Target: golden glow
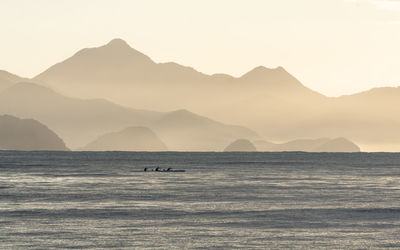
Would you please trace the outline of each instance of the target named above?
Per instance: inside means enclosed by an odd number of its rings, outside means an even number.
[[[399,116],[400,108],[400,88],[381,88],[352,95],[346,95],[378,87],[400,85],[400,0],[203,0],[151,0],[147,1],[131,0],[1,0],[0,5],[0,29],[3,35],[0,41],[0,71],[0,88],[0,114],[12,114],[19,117],[38,119],[59,134],[71,148],[76,149],[93,142],[91,149],[110,144],[119,149],[132,149],[132,143],[143,131],[136,126],[147,128],[148,148],[153,150],[160,149],[200,151],[208,150],[219,151],[238,139],[248,139],[261,145],[264,150],[307,148],[314,151],[331,149],[349,151],[359,148],[353,142],[366,151],[400,151]],[[87,98],[103,98],[108,100],[89,100]],[[6,71],[29,78],[23,79]],[[128,136],[133,139],[119,140]]]
[[[201,1],[173,0],[168,1],[100,0],[56,0],[1,0],[0,5],[0,29],[3,34],[0,44],[0,68],[22,76],[33,77],[55,63],[65,59],[81,48],[99,46],[116,37],[123,38],[133,47],[152,57],[157,62],[173,61],[190,66],[208,74],[223,73],[239,76],[258,65],[274,68],[281,65],[308,87],[330,96],[352,93],[380,86],[391,86],[398,85],[400,81],[400,72],[398,68],[398,58],[400,58],[400,19],[399,0],[271,0],[235,1],[227,0],[213,1],[209,0]]]

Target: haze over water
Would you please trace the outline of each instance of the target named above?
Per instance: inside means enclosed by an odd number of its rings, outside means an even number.
[[[184,153],[169,152],[161,153],[107,152],[26,152],[0,151],[0,248],[126,248],[237,248],[363,248],[400,247],[398,236],[400,232],[400,154],[376,153]],[[153,168],[157,166],[164,168],[185,169],[185,173],[137,172],[145,167]]]
[[[201,0],[84,0],[0,0],[0,150],[0,249],[63,249],[68,248],[135,249],[283,249],[353,249],[400,248],[400,70],[400,0]],[[153,171],[158,168],[177,171]]]

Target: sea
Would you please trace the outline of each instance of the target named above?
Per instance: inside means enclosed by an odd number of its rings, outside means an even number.
[[[400,248],[400,153],[354,153],[254,152],[248,153],[196,152],[38,152],[0,151],[0,249],[111,249],[335,249],[359,249]],[[185,172],[167,172],[143,171],[144,168],[153,169],[157,167],[185,170]]]

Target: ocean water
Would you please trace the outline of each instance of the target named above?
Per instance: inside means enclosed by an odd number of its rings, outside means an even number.
[[[289,248],[328,248],[337,249],[400,248],[400,154],[380,153],[234,153],[178,153],[174,152],[154,153],[128,152],[24,152],[0,151],[0,249],[103,248],[130,249],[134,248],[169,249],[210,249],[259,248],[266,249]],[[140,172],[144,167],[153,168],[159,166],[163,168],[185,169],[185,173]]]

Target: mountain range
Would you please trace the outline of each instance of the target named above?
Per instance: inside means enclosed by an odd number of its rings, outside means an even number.
[[[208,115],[214,113],[220,118],[219,112],[226,110],[230,112],[224,116],[234,116],[231,111],[240,107],[245,107],[249,104],[253,105],[262,100],[269,99],[273,101],[287,102],[291,103],[300,96],[302,103],[311,99],[323,100],[323,96],[303,86],[300,82],[281,67],[270,69],[260,66],[237,78],[224,74],[207,75],[190,68],[172,62],[164,63],[156,63],[147,56],[132,48],[124,41],[120,39],[114,39],[104,46],[80,50],[73,56],[55,65],[33,78],[35,82],[41,83],[67,95],[85,98],[95,98],[102,97],[123,105],[138,108],[165,111],[180,109],[187,109],[197,113]]]
[[[155,131],[169,147],[167,141],[175,136],[193,134],[193,130],[177,129],[169,134],[172,125],[167,128],[162,126],[166,119],[174,115],[170,110],[184,110],[188,112],[174,111],[187,116],[198,113],[203,119],[223,121],[222,127],[237,124],[241,126],[235,135],[224,129],[226,135],[221,135],[221,130],[215,129],[221,137],[217,138],[219,148],[224,143],[223,148],[234,140],[241,138],[255,140],[255,134],[259,138],[279,142],[303,138],[338,138],[343,137],[359,144],[364,151],[400,151],[400,135],[397,131],[400,125],[399,109],[400,105],[400,88],[379,88],[356,94],[334,98],[324,96],[306,87],[282,67],[271,69],[262,66],[256,67],[239,78],[224,74],[208,75],[173,62],[161,63],[154,62],[151,58],[134,49],[121,39],[114,39],[107,44],[99,47],[83,49],[64,61],[58,63],[31,79],[20,78],[4,71],[0,71],[0,114],[9,112],[24,117],[37,117],[51,127],[64,138],[68,145],[78,148],[102,134],[117,131],[130,126],[145,126]],[[50,91],[49,96],[57,95],[64,104],[53,105],[51,98],[43,102],[33,98],[30,104],[21,104],[27,97],[16,93],[18,88],[26,88],[26,84],[13,84],[23,81]],[[189,149],[196,148],[200,150],[204,148],[199,141],[197,146],[189,147],[188,141],[193,142],[193,138],[171,142],[173,148],[182,148],[183,143]],[[243,131],[243,127],[248,127],[246,136],[240,136]],[[57,109],[62,111],[57,117]],[[103,124],[99,129],[95,124]],[[98,98],[103,98],[113,102],[106,101]],[[250,133],[254,138],[248,138]],[[179,121],[174,126],[178,127]]]
[[[180,110],[169,112],[159,112],[127,108],[102,99],[90,99],[86,100],[64,96],[46,87],[30,82],[21,82],[13,85],[0,93],[0,114],[10,114],[25,118],[34,118],[46,124],[65,140],[66,144],[73,149],[80,148],[103,134],[117,131],[132,126],[142,126],[151,128],[159,134],[170,150],[185,151],[218,151],[230,141],[242,137],[255,139],[260,138],[257,133],[244,127],[228,125],[198,115],[185,110]]]

